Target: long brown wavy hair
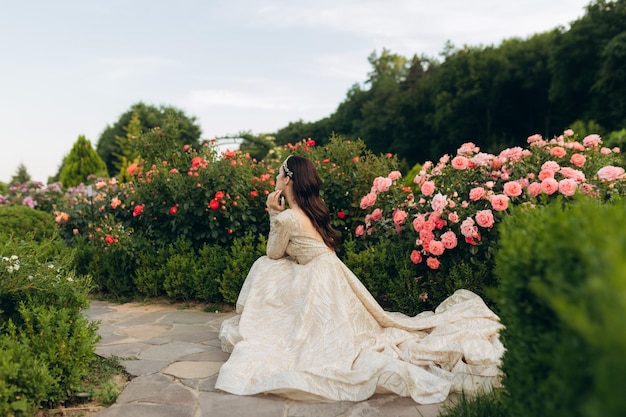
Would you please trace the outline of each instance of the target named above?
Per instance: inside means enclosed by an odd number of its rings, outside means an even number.
[[[293,185],[294,198],[299,207],[303,210],[323,239],[327,246],[335,250],[339,249],[341,242],[341,234],[330,225],[330,215],[327,207],[320,195],[321,180],[317,171],[314,165],[308,158],[292,155],[285,160]]]

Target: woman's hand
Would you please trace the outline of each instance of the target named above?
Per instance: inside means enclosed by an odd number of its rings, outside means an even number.
[[[284,197],[280,194],[282,194],[282,190],[276,190],[276,191],[269,193],[266,202],[266,206],[270,209],[281,211],[285,210],[285,202]]]

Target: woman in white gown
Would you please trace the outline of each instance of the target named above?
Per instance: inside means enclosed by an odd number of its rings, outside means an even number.
[[[364,400],[376,393],[391,393],[410,397],[422,404],[443,402],[452,390],[469,392],[498,385],[500,358],[504,351],[497,334],[502,327],[498,318],[475,293],[458,290],[433,312],[423,312],[414,317],[384,311],[358,279],[335,254],[340,234],[331,227],[329,213],[319,194],[320,178],[312,162],[305,158],[290,155],[283,164],[276,179],[276,190],[268,195],[267,203],[270,217],[270,231],[267,244],[267,254],[254,263],[243,285],[236,304],[237,315],[223,322],[220,332],[223,350],[233,353],[221,369],[215,387],[239,395],[273,393],[295,399],[354,401]]]

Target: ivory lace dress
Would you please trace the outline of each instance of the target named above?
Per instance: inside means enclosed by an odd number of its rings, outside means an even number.
[[[223,322],[220,332],[223,350],[233,353],[221,369],[216,384],[217,389],[240,395],[272,393],[295,399],[354,401],[364,400],[376,393],[394,393],[401,396],[410,396],[419,404],[443,402],[451,391],[471,391],[498,385],[500,358],[504,351],[497,334],[502,327],[497,316],[487,307],[479,296],[467,290],[459,290],[447,299],[433,312],[423,312],[414,317],[384,311],[358,279],[324,243],[304,233],[294,213],[290,210],[279,212],[271,210],[270,215],[270,231],[267,244],[267,254],[254,263],[242,287],[236,306],[237,315]]]

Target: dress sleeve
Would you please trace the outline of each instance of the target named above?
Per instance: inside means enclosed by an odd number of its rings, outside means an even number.
[[[278,259],[286,256],[286,251],[291,234],[290,222],[288,222],[286,216],[280,216],[279,214],[284,213],[279,211],[270,209],[269,211],[270,219],[270,229],[266,246],[266,253],[269,258],[274,259]]]

